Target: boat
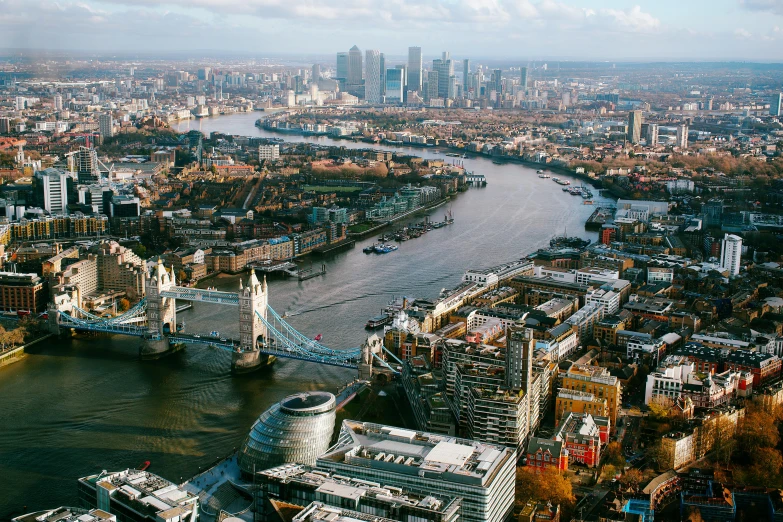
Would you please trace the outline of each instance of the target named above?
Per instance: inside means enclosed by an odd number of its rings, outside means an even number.
[[[365,325],[365,329],[376,329],[391,323],[393,319],[392,315],[384,314],[369,319]]]
[[[566,235],[553,237],[550,241],[550,248],[573,248],[581,250],[590,245],[592,241],[591,239],[584,239],[576,237],[569,237]]]
[[[314,337],[314,341],[321,341],[322,337],[322,334],[319,334]]]
[[[536,170],[537,174],[541,174],[545,171],[541,170],[537,170],[537,172]]]
[[[567,192],[569,191],[569,188],[568,187],[564,187],[563,186],[562,191]]]
[[[137,468],[140,471],[144,471],[148,469],[151,464],[152,463],[148,460],[141,465],[141,466]]]
[[[373,253],[375,250],[375,246],[373,243],[373,245],[366,247],[363,250],[364,253],[367,254]]]
[[[503,165],[503,162],[498,160],[493,160],[492,163],[498,165]]]
[[[551,178],[550,174],[542,173],[537,176],[542,179],[547,179]]]
[[[374,250],[376,253],[383,254],[389,253],[398,249],[397,245],[386,243],[382,243],[374,247]]]
[[[587,205],[592,205],[595,203],[591,200],[586,200],[582,202],[584,203],[582,204]]]

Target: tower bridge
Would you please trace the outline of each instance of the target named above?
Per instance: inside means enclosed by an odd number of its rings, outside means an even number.
[[[146,296],[132,308],[118,316],[107,318],[101,317],[79,307],[76,295],[62,294],[55,297],[48,310],[50,327],[53,332],[68,330],[95,332],[133,336],[141,339],[139,352],[142,359],[157,359],[180,349],[185,345],[209,346],[230,352],[232,356],[232,370],[236,373],[246,373],[269,364],[273,357],[297,359],[321,364],[357,369],[361,378],[370,378],[374,368],[381,366],[392,373],[398,371],[387,363],[383,354],[387,353],[380,338],[374,334],[360,347],[348,349],[331,349],[297,331],[268,305],[268,290],[266,279],[259,281],[253,269],[245,284],[240,280],[238,293],[178,286],[172,269],[169,273],[160,260],[148,275],[146,283]],[[188,334],[177,326],[176,309],[178,300],[236,307],[238,312],[239,338],[229,338],[218,335]]]

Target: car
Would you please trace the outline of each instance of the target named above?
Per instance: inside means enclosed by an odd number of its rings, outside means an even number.
[[[201,336],[197,334],[193,336],[195,337],[193,338],[201,338]]]

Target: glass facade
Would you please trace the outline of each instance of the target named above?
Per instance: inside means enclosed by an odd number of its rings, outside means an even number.
[[[248,475],[286,463],[314,464],[317,457],[327,451],[336,421],[336,401],[333,394],[326,392],[307,392],[287,397],[264,412],[254,424],[239,453],[238,460],[242,472]]]

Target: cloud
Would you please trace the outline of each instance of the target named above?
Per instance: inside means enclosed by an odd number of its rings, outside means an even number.
[[[750,32],[743,28],[737,28],[734,32],[734,36],[739,39],[748,39],[752,38],[752,34]]]
[[[650,14],[642,11],[638,5],[626,11],[610,9],[602,9],[601,13],[610,18],[623,29],[635,32],[649,32],[658,29],[661,25],[659,20],[654,17]]]
[[[739,0],[741,5],[748,10],[767,12],[783,16],[783,0]]]

